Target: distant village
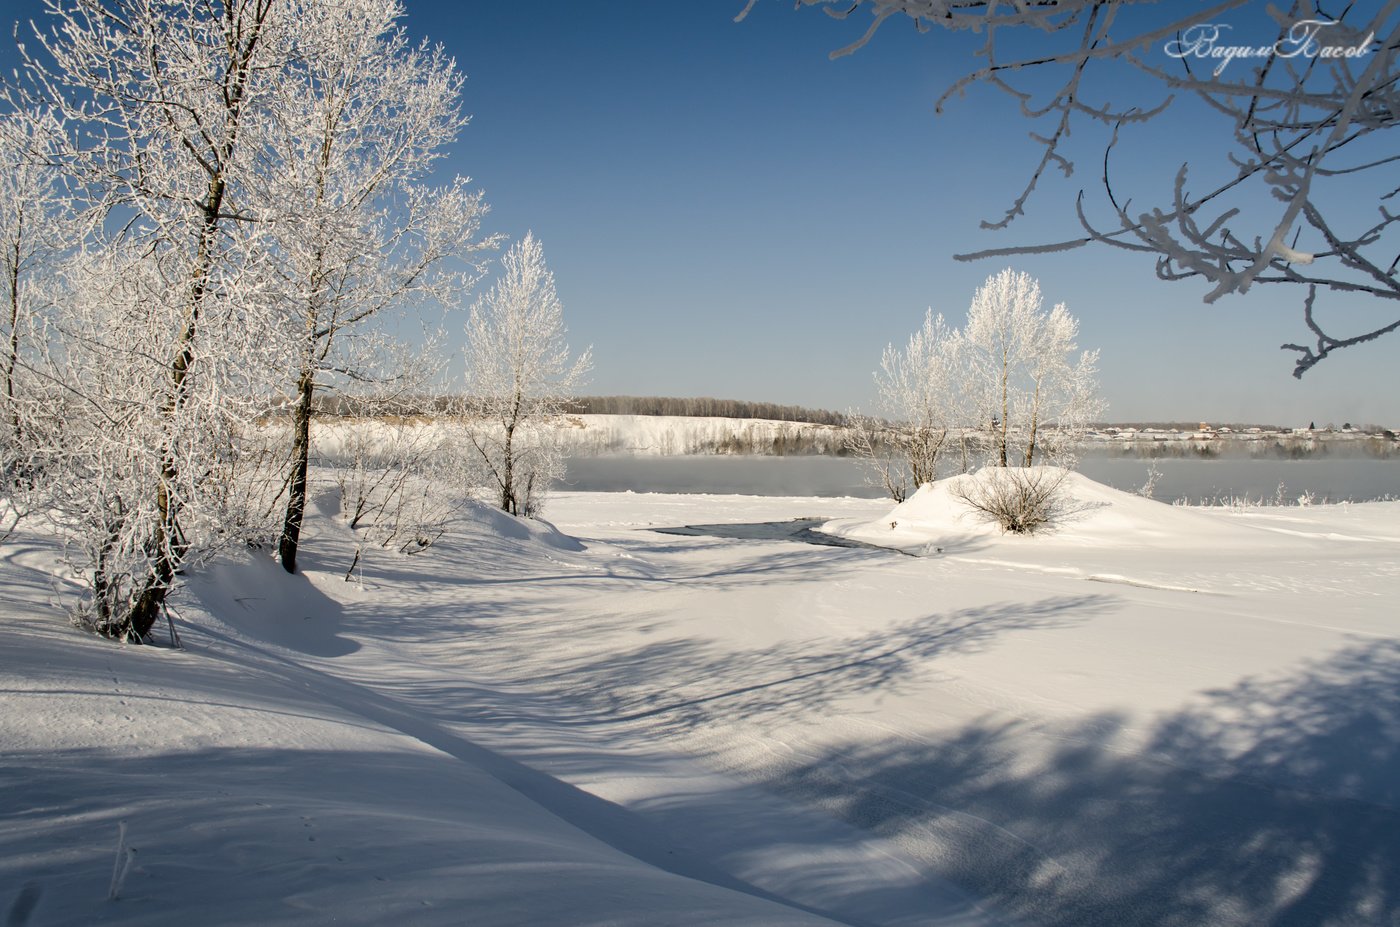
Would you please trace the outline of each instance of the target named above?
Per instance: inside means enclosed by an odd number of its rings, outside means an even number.
[[[1339,426],[1329,423],[1322,426],[1312,423],[1305,427],[1285,428],[1280,426],[1201,423],[1194,425],[1178,423],[1154,424],[1100,425],[1091,430],[1086,437],[1089,445],[1136,456],[1215,456],[1221,454],[1246,454],[1252,456],[1300,457],[1338,453],[1388,457],[1400,454],[1400,430],[1372,424],[1359,426],[1348,423]]]
[[[559,436],[572,455],[627,454],[692,455],[849,455],[849,426],[841,414],[815,410],[762,407],[752,404],[718,404],[716,409],[700,408],[701,414],[675,414],[681,400],[667,400],[668,408],[631,399],[626,407],[611,397],[607,412],[596,411],[601,402],[590,400],[590,411],[569,414]],[[1084,453],[1097,456],[1145,458],[1193,458],[1242,457],[1293,459],[1334,456],[1400,459],[1400,439],[1396,431],[1373,425],[1333,424],[1295,428],[1241,423],[1136,423],[1095,425],[1086,433]]]

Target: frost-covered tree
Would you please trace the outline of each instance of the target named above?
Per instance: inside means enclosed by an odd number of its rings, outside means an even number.
[[[7,484],[32,468],[34,454],[43,440],[29,431],[44,402],[42,384],[35,383],[33,367],[44,346],[44,317],[57,295],[56,279],[65,257],[71,252],[81,232],[63,178],[52,163],[57,126],[41,114],[20,111],[0,116],[0,291],[0,407],[3,411],[4,429],[0,444],[0,473]]]
[[[1378,322],[1323,324],[1317,316],[1318,296],[1362,295],[1400,307],[1400,270],[1394,171],[1396,142],[1383,133],[1400,125],[1400,9],[1393,3],[1333,4],[1312,0],[1266,5],[1240,0],[1195,4],[1059,0],[1055,2],[991,3],[968,0],[797,0],[842,19],[864,8],[874,17],[864,34],[832,57],[854,52],[891,18],[906,17],[921,30],[975,30],[982,36],[977,65],[942,95],[939,110],[976,83],[1008,93],[1034,126],[1030,136],[1039,153],[1023,188],[1001,216],[982,225],[1002,229],[1021,216],[1044,174],[1056,169],[1068,176],[1074,167],[1069,143],[1074,126],[1097,122],[1106,133],[1100,218],[1082,192],[1077,212],[1080,234],[1063,241],[958,255],[963,259],[1103,245],[1152,256],[1160,279],[1205,281],[1207,302],[1260,285],[1280,285],[1300,295],[1309,341],[1282,347],[1297,354],[1294,375],[1299,376],[1333,352],[1400,331],[1400,313],[1391,308]],[[1111,155],[1121,133],[1166,116],[1175,100],[1201,104],[1189,130],[1208,156],[1162,170],[1163,190],[1123,190],[1114,183]],[[1123,88],[1148,87],[1146,99]],[[1246,10],[1256,14],[1252,21],[1239,21]]]
[[[903,501],[911,490],[937,479],[937,463],[962,415],[961,402],[963,396],[958,387],[962,335],[948,327],[943,318],[929,309],[919,330],[914,333],[902,349],[889,344],[883,352],[880,369],[874,373],[878,418],[851,414],[848,448],[870,462],[876,477],[894,500]]]
[[[560,302],[539,241],[530,233],[503,255],[500,274],[491,289],[473,306],[466,330],[466,435],[496,503],[509,514],[535,515],[550,483],[563,474],[562,453],[550,429],[591,367],[590,350],[571,360]]]
[[[261,173],[266,245],[284,288],[289,334],[295,345],[288,496],[279,542],[280,563],[294,573],[307,495],[311,422],[316,392],[339,380],[377,376],[365,355],[375,352],[357,333],[389,313],[403,313],[426,301],[449,305],[469,289],[478,271],[473,257],[497,240],[480,236],[479,226],[486,209],[480,193],[468,190],[468,180],[460,177],[442,189],[423,186],[425,175],[468,122],[459,107],[462,78],[441,48],[410,44],[398,22],[404,11],[398,0],[339,0],[299,5],[294,31],[295,62],[279,85],[268,156]]]
[[[848,448],[873,461],[875,471],[892,497],[901,502],[910,490],[936,479],[939,459],[951,449],[960,452],[962,472],[969,470],[969,455],[984,451],[991,466],[1030,468],[1039,462],[1069,465],[1088,425],[1105,411],[1096,383],[1098,351],[1078,351],[1078,324],[1062,303],[1045,310],[1038,282],[1026,274],[1008,269],[989,278],[975,293],[964,329],[953,329],[931,310],[903,348],[886,347],[876,378],[879,418],[852,415]]]
[[[185,303],[170,294],[170,281],[188,270],[178,253],[128,244],[80,256],[67,267],[68,290],[53,323],[39,374],[46,384],[54,418],[46,426],[45,497],[53,506],[71,563],[89,586],[78,617],[84,625],[108,636],[139,639],[150,631],[176,578],[158,571],[181,569],[228,544],[272,537],[268,506],[276,496],[275,472],[266,467],[254,421],[269,409],[265,387],[270,375],[261,330],[247,326],[239,305],[257,294],[241,287],[220,291],[205,301],[200,336],[191,342],[184,356],[187,389],[176,403],[170,402],[170,361],[166,354],[145,349],[146,345],[168,346],[186,325]]]
[[[992,462],[1001,467],[1016,464],[1028,467],[1040,460],[1066,463],[1088,424],[1104,411],[1097,384],[1097,351],[1077,352],[1078,323],[1061,303],[1046,311],[1038,282],[1027,274],[1007,269],[989,278],[973,297],[961,342],[972,409],[979,427],[989,427]]]
[[[60,420],[51,481],[67,491],[60,522],[87,556],[77,565],[90,584],[89,622],[100,632],[117,637],[143,637],[156,622],[181,565],[204,544],[239,533],[223,511],[240,428],[267,385],[272,319],[265,268],[257,257],[253,175],[265,145],[269,98],[291,61],[291,0],[49,0],[50,27],[25,54],[23,80],[5,88],[10,110],[44,112],[61,126],[52,157],[95,220],[70,273],[65,303],[57,312],[47,380],[68,399],[72,416]]]
[[[309,417],[315,390],[334,377],[397,376],[374,366],[381,338],[362,338],[354,330],[389,309],[424,300],[447,304],[475,278],[482,201],[461,178],[438,190],[423,185],[431,164],[465,121],[456,107],[461,80],[439,49],[409,45],[395,23],[403,8],[385,0],[47,0],[51,26],[38,28],[19,79],[0,88],[8,113],[38,113],[57,126],[52,147],[34,162],[59,169],[75,215],[90,219],[71,247],[54,306],[22,367],[43,390],[28,406],[43,427],[55,513],[90,593],[83,620],[111,637],[140,638],[150,631],[183,565],[233,540],[277,540],[291,541],[283,562],[292,569],[305,496]],[[289,391],[293,394],[292,460],[266,440]]]

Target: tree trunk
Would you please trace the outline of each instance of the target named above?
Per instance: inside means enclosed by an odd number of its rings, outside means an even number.
[[[319,312],[318,299],[324,266],[324,247],[318,246],[314,254],[309,289],[311,296],[306,309],[306,358],[297,383],[297,404],[294,411],[293,430],[293,461],[288,483],[288,502],[279,543],[279,559],[286,572],[295,574],[300,535],[305,513],[309,462],[309,430],[314,392],[316,360],[324,360],[331,347],[335,332],[335,316],[322,334],[318,334]],[[328,169],[334,137],[334,118],[328,109],[318,164],[316,187],[316,212],[320,213],[325,199]],[[324,337],[324,343],[318,357],[317,340]],[[353,529],[359,516],[349,525]]]
[[[11,414],[11,423],[15,439],[18,444],[23,442],[23,427],[19,409],[16,400],[14,378],[18,358],[20,339],[20,312],[19,279],[20,245],[16,238],[11,257],[13,262],[9,268],[10,336],[5,371],[5,390],[7,403]]]
[[[146,547],[154,558],[126,621],[117,620],[114,636],[145,638],[157,619],[185,551],[180,524],[180,503],[173,490],[179,478],[179,469],[171,435],[163,438],[160,476],[156,486],[157,522]],[[194,342],[199,329],[200,312],[212,263],[224,187],[217,177],[211,182],[190,290],[190,300],[185,323],[176,344],[176,353],[171,363],[169,388],[162,412],[168,422],[183,408],[187,397],[189,368],[194,359]]]
[[[501,505],[502,509],[512,515],[518,515],[518,503],[515,487],[513,435],[522,417],[523,403],[523,394],[518,386],[513,397],[511,415],[505,424],[505,432],[503,446],[502,488]]]
[[[999,466],[1003,468],[1008,466],[1009,389],[1009,359],[1007,351],[1004,347],[1002,353],[1003,366],[1001,376],[1001,416],[999,440]]]
[[[509,514],[516,515],[516,502],[514,492],[514,474],[513,433],[516,425],[512,422],[506,426],[503,447],[503,456],[501,486],[501,508]]]
[[[298,383],[298,396],[293,419],[294,440],[292,468],[288,483],[288,502],[279,543],[279,559],[286,572],[295,574],[299,540],[305,512],[309,463],[309,430],[314,392],[314,371],[309,367],[302,370]]]
[[[1038,425],[1039,399],[1041,382],[1037,377],[1029,426],[1029,434],[1024,465],[1028,467],[1032,466],[1036,445]]]
[[[199,331],[201,310],[207,291],[220,229],[227,170],[238,139],[244,98],[251,74],[251,65],[266,17],[273,7],[269,4],[256,13],[249,36],[230,49],[232,56],[222,90],[229,124],[211,163],[200,162],[210,174],[204,201],[199,204],[202,218],[189,285],[185,322],[176,343],[162,416],[169,423],[183,408],[187,399],[189,368],[194,359],[195,340]],[[115,615],[99,630],[112,637],[143,639],[150,632],[164,605],[168,591],[188,547],[180,526],[180,501],[174,490],[181,474],[171,434],[162,438],[160,475],[155,486],[157,522],[144,547],[153,559],[130,610],[124,615]]]

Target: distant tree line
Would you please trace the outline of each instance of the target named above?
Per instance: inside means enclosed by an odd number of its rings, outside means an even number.
[[[564,410],[565,414],[592,414],[707,417],[768,420],[841,427],[849,424],[848,415],[840,412],[772,403],[702,397],[681,398],[671,397],[590,396],[571,399]],[[315,408],[318,413],[331,416],[364,417],[378,414],[374,402],[352,395],[326,393],[315,396]],[[395,406],[400,414],[430,417],[447,413],[458,399],[452,396],[400,396]]]
[[[847,424],[847,417],[842,413],[832,411],[811,409],[799,406],[704,397],[679,398],[674,397],[591,396],[575,398],[567,411],[577,414],[594,414],[713,417],[743,419],[757,419],[840,426]]]

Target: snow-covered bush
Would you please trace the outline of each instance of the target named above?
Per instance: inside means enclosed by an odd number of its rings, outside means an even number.
[[[1149,465],[1144,482],[1137,490],[1137,494],[1145,498],[1153,499],[1157,487],[1163,475],[1154,460]]]
[[[355,554],[346,575],[348,580],[368,548],[379,547],[410,555],[433,545],[445,533],[460,496],[444,490],[456,482],[441,430],[414,418],[388,414],[372,418],[357,418],[325,426],[335,434],[337,448],[331,471],[338,492],[341,515],[356,536]]]
[[[1068,471],[1060,467],[1032,467],[987,467],[975,474],[974,478],[961,481],[952,491],[955,497],[966,504],[983,519],[997,523],[1006,533],[1033,534],[1045,529],[1066,512],[1068,500],[1064,485]]]

